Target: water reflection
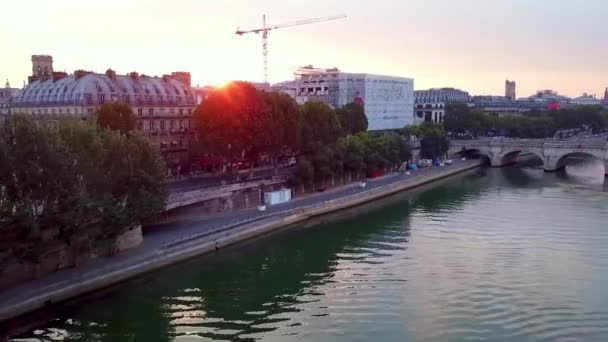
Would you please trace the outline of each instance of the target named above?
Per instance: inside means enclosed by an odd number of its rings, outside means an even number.
[[[605,175],[604,163],[598,159],[592,158],[579,158],[573,157],[567,159],[567,164],[565,171],[566,176],[573,181],[591,185],[599,185],[604,183]]]
[[[603,285],[608,279],[608,231],[603,229],[608,212],[607,193],[583,186],[572,191],[571,181],[553,173],[533,178],[525,168],[513,167],[498,169],[480,169],[435,185],[307,224],[307,229],[298,229],[263,239],[259,242],[181,264],[128,283],[102,297],[65,310],[52,321],[20,337],[34,341],[188,341],[198,339],[245,341],[258,339],[315,341],[320,340],[459,340],[472,338],[493,340],[590,339],[608,338],[608,299]]]

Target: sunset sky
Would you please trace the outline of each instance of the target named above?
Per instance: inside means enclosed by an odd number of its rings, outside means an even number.
[[[429,0],[419,1],[391,0],[306,0],[108,0],[95,2],[78,0],[21,0],[4,3],[0,12],[0,30],[2,37],[0,55],[0,78],[20,87],[30,73],[30,54],[51,54],[55,61],[55,70],[71,72],[80,68],[103,72],[110,66],[120,74],[135,70],[152,76],[179,70],[191,71],[194,84],[216,84],[235,79],[258,81],[263,79],[261,37],[252,35],[239,37],[234,34],[237,25],[244,29],[260,27],[262,14],[266,13],[271,24],[345,13],[347,19],[277,30],[270,35],[270,81],[275,82],[290,79],[296,67],[311,64],[322,67],[337,67],[343,71],[376,73],[415,78],[415,89],[448,86],[458,87],[474,94],[503,94],[505,77],[516,80],[518,96],[528,96],[538,89],[552,88],[565,95],[577,96],[584,92],[601,95],[608,84],[608,0]]]

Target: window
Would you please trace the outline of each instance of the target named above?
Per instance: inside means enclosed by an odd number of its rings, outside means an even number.
[[[138,130],[142,130],[143,128],[143,122],[139,121],[141,122],[138,122]]]
[[[129,95],[125,95],[125,102],[126,104],[130,104],[130,97]]]
[[[192,114],[192,110],[190,107],[188,110],[188,115],[191,115]]]
[[[154,129],[154,121],[149,121],[149,127],[150,131],[153,131]]]
[[[162,120],[160,122],[160,128],[161,130],[165,130],[165,122],[166,121]]]
[[[143,116],[143,110],[142,108],[138,108],[137,110],[138,112],[138,116]]]
[[[103,94],[98,94],[98,102],[99,104],[103,104],[105,101],[105,95]]]
[[[180,129],[183,128],[183,120],[179,120],[179,127]]]
[[[179,115],[183,115],[183,110],[181,107],[179,110]]]
[[[148,110],[148,114],[151,116],[153,116],[153,108],[149,108]]]
[[[175,122],[174,120],[170,120],[170,128],[172,131],[175,127]]]

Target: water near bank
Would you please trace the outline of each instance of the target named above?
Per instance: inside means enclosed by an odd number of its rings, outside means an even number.
[[[356,215],[305,229],[285,232],[242,247],[193,260],[127,283],[100,297],[53,314],[51,321],[18,337],[30,341],[46,340],[163,341],[240,340],[352,341],[459,340],[467,338],[484,338],[490,340],[554,340],[560,338],[608,340],[608,207],[608,187],[596,181],[589,182],[588,166],[570,168],[568,174],[542,174],[531,168],[511,168],[478,170],[384,203],[356,208]]]

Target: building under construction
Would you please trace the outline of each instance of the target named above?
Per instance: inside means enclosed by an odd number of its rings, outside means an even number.
[[[407,125],[413,124],[414,92],[413,78],[408,78],[357,73],[348,73],[342,72],[336,68],[330,69],[321,69],[308,66],[297,69],[295,73],[295,80],[274,85],[274,89],[288,94],[301,104],[310,101],[322,101],[337,109],[349,103],[354,102],[363,106],[369,123],[369,130],[383,130],[400,129]]]

